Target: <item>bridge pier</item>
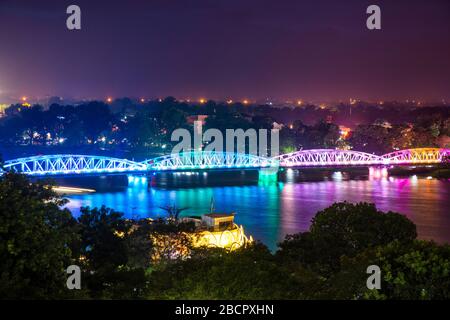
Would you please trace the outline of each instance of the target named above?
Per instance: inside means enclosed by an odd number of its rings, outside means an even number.
[[[387,178],[388,176],[388,170],[386,166],[370,166],[369,169],[369,179],[380,179]]]
[[[278,181],[278,167],[270,167],[268,168],[262,168],[258,170],[258,177],[259,181],[266,182],[274,182]]]

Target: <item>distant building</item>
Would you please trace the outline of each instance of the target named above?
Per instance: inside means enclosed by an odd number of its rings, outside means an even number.
[[[285,125],[275,122],[273,122],[272,127],[274,129],[281,130],[284,126]]]
[[[333,117],[331,115],[327,115],[326,119],[326,123],[331,124],[333,121]]]
[[[202,126],[204,125],[206,120],[208,117],[208,115],[191,115],[186,118],[188,124],[189,124],[193,125],[195,121],[197,121],[201,122]]]

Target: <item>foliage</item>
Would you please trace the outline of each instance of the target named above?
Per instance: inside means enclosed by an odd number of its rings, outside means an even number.
[[[312,221],[309,232],[301,233],[287,236],[285,241],[280,244],[280,249],[276,255],[281,259],[287,261],[291,260],[299,262],[313,269],[325,274],[338,270],[340,265],[340,257],[344,255],[353,256],[367,248],[387,244],[393,241],[407,242],[416,238],[417,234],[415,225],[403,215],[393,212],[383,213],[377,210],[374,204],[361,203],[357,204],[343,202],[334,204],[328,208],[318,212]]]
[[[348,299],[405,299],[409,300],[450,299],[450,245],[439,245],[429,241],[416,240],[406,243],[395,241],[384,246],[366,250],[352,258],[346,257],[342,259],[342,269],[330,279],[326,294],[327,298]],[[381,270],[381,290],[369,290],[366,286],[367,275],[366,270],[369,265],[378,265]]]
[[[141,233],[147,229],[138,227],[136,231],[132,232],[132,225],[130,221],[123,219],[123,214],[110,209],[104,207],[91,209],[87,207],[81,208],[81,214],[78,220],[80,239],[80,262],[82,263],[83,277],[90,295],[95,298],[137,298],[145,292],[146,288],[145,268],[150,262],[141,260],[146,256],[142,251],[151,248],[151,244],[143,239],[146,235]],[[130,259],[131,253],[144,255]]]
[[[0,179],[0,296],[5,299],[42,299],[71,298],[74,293],[66,289],[66,268],[74,262],[71,247],[78,237],[74,231],[75,221],[67,209],[59,209],[65,202],[56,195],[46,183],[32,183],[24,176],[12,173],[6,173]]]
[[[150,298],[158,299],[293,299],[302,297],[301,287],[307,287],[306,284],[311,280],[311,276],[297,279],[287,274],[277,264],[269,250],[263,244],[256,244],[249,247],[228,253],[221,249],[205,249],[197,251],[190,259],[167,265],[163,269],[154,271],[150,278],[151,290]]]
[[[272,129],[275,123],[283,126],[280,135],[280,150],[287,152],[302,149],[327,148],[349,148],[370,153],[383,154],[394,150],[419,147],[448,146],[450,139],[450,110],[445,107],[426,107],[418,108],[386,103],[383,107],[372,105],[360,105],[356,108],[343,104],[328,108],[322,108],[312,105],[307,105],[300,108],[282,108],[266,105],[244,105],[240,103],[227,104],[211,101],[201,104],[181,102],[172,97],[142,103],[128,98],[117,99],[109,104],[96,101],[87,102],[76,105],[60,105],[61,101],[57,98],[47,109],[39,105],[26,107],[19,104],[13,105],[5,110],[5,117],[0,119],[0,143],[13,146],[28,145],[51,145],[57,148],[80,146],[96,147],[113,150],[114,147],[123,147],[137,154],[151,152],[160,153],[173,144],[170,138],[173,131],[178,128],[193,129],[188,117],[202,115],[207,116],[203,129],[215,128],[225,133],[226,129]],[[354,128],[349,138],[341,139],[338,124]]]

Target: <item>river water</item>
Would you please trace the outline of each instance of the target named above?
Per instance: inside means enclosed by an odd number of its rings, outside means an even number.
[[[125,213],[128,218],[149,217],[164,217],[166,213],[160,207],[175,204],[179,207],[188,207],[181,215],[200,215],[209,212],[213,197],[216,212],[236,212],[236,223],[243,225],[246,233],[268,245],[272,250],[276,249],[276,244],[289,234],[307,230],[316,212],[338,201],[375,203],[380,210],[400,212],[416,223],[420,239],[432,239],[439,243],[450,242],[450,181],[415,176],[372,178],[364,174],[334,171],[324,171],[308,174],[299,171],[287,170],[277,182],[259,181],[256,175],[246,172],[229,174],[207,173],[188,173],[166,174],[151,178],[136,176],[120,177],[96,177],[77,179],[59,179],[57,183],[68,186],[81,186],[96,189],[96,193],[65,196],[70,202],[66,205],[76,217],[81,206],[99,207],[103,205]]]

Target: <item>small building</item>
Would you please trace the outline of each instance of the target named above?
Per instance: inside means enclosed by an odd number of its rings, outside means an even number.
[[[208,247],[223,248],[231,251],[244,246],[253,242],[253,239],[250,235],[249,239],[245,234],[243,227],[234,223],[234,213],[229,214],[213,213],[201,215],[201,223],[203,228],[200,227],[198,231],[193,234],[193,243],[194,247]]]
[[[207,227],[209,229],[213,231],[221,231],[229,229],[232,229],[234,225],[234,215],[233,213],[229,214],[213,213],[209,213],[211,214],[205,214],[201,216],[202,221]]]

